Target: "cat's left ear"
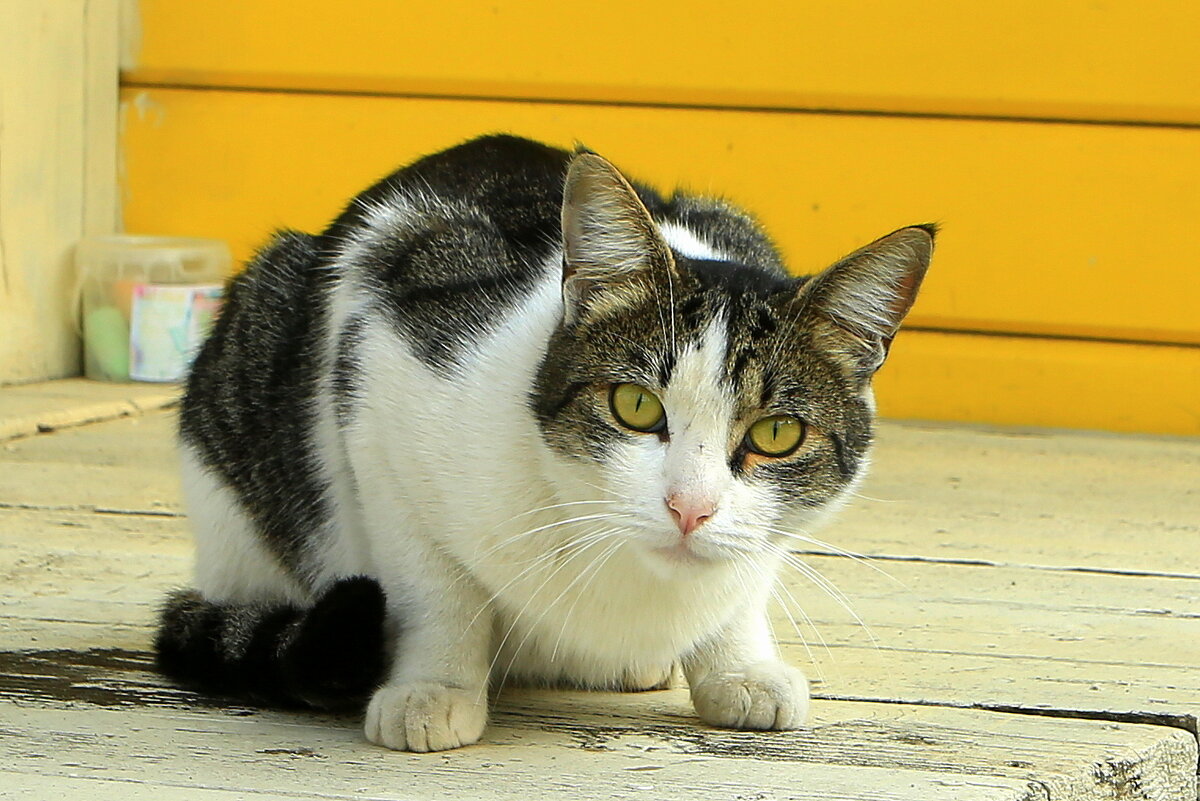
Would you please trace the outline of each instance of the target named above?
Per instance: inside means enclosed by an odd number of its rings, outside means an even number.
[[[932,256],[936,226],[931,224],[900,229],[856,251],[824,271],[803,288],[801,294],[818,314],[833,324],[836,343],[830,343],[843,358],[847,367],[867,379],[882,365],[902,321],[913,305]]]
[[[617,305],[633,300],[633,295],[647,290],[647,284],[629,280],[658,269],[674,271],[674,261],[669,247],[661,236],[648,211],[629,182],[606,160],[592,152],[581,152],[572,159],[566,178],[562,211],[562,226],[564,253],[563,286],[567,320],[571,321],[585,311],[601,311],[605,305]]]

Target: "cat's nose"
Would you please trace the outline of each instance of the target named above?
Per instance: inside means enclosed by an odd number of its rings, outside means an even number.
[[[679,494],[672,494],[664,500],[673,518],[683,537],[689,536],[715,513],[716,508],[714,503],[705,499],[695,498]]]

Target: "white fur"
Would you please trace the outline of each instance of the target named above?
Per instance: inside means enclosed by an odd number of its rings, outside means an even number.
[[[673,250],[689,258],[705,260],[728,261],[728,257],[703,240],[692,230],[680,224],[672,222],[659,224],[658,228],[664,239]]]
[[[205,598],[218,602],[282,601],[303,602],[307,594],[295,579],[286,574],[273,555],[268,552],[235,494],[203,465],[190,446],[182,444],[180,449],[182,486],[191,526],[196,533],[196,563],[194,575],[195,586]]]

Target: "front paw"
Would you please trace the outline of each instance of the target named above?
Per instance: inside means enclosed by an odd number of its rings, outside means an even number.
[[[386,685],[375,692],[368,706],[365,725],[366,736],[372,742],[392,749],[422,752],[447,750],[478,742],[486,725],[487,697],[485,690],[465,690],[430,682],[417,683]]]
[[[803,725],[807,717],[809,702],[808,682],[800,670],[778,662],[762,662],[736,672],[715,672],[707,675],[691,688],[691,696],[698,715],[704,722],[720,727],[738,729],[773,730],[795,729]]]

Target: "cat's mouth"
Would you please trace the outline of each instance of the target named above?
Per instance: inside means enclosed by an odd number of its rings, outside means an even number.
[[[715,560],[711,557],[698,553],[689,540],[680,539],[671,545],[654,548],[654,553],[672,564],[685,565],[709,564]]]

